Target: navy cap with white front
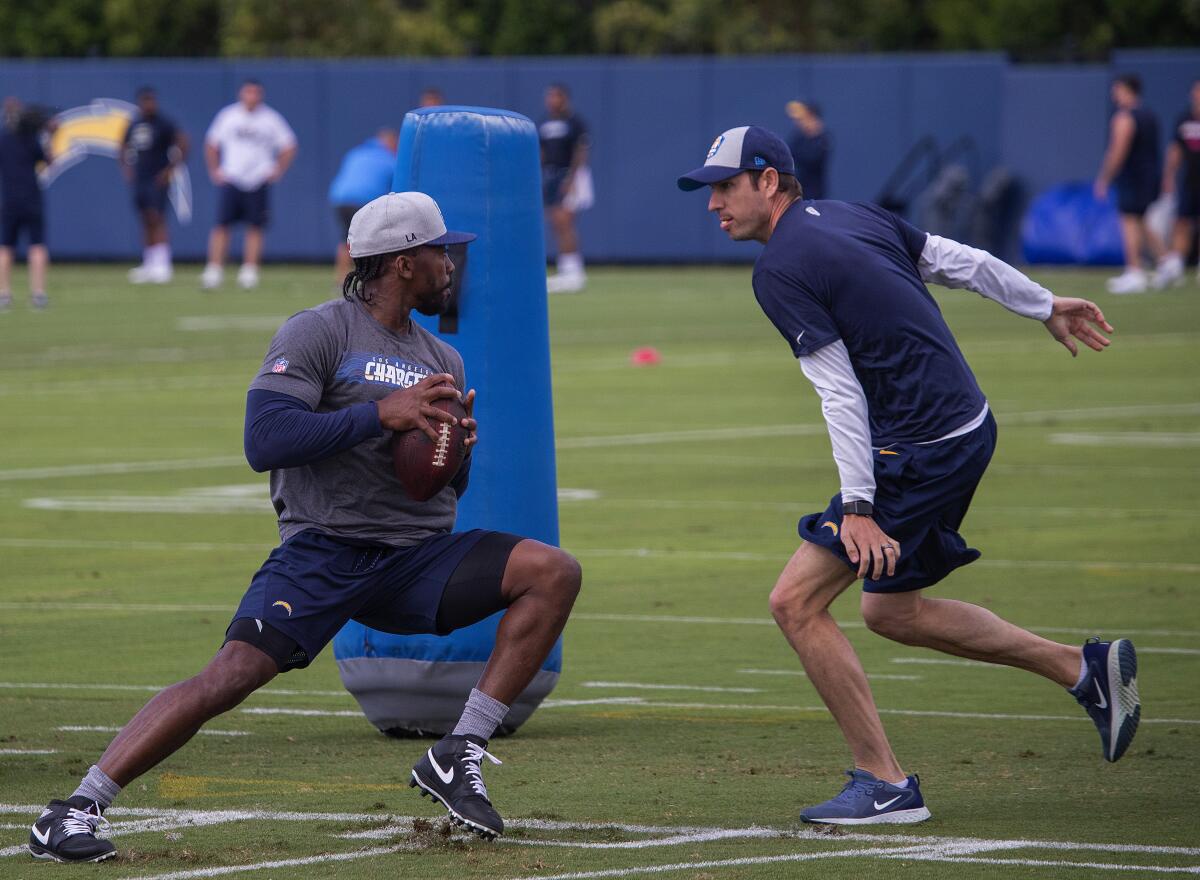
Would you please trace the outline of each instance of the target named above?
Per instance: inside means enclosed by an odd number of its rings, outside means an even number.
[[[795,165],[789,149],[784,141],[772,132],[760,126],[743,126],[727,130],[716,138],[710,148],[704,165],[678,178],[677,184],[681,190],[691,191],[716,182],[727,179],[747,170],[763,170],[771,166],[782,174],[795,175]]]

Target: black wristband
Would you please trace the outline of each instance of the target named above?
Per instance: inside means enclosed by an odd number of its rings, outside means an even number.
[[[874,511],[872,503],[864,500],[853,500],[855,501],[843,502],[843,513],[864,516],[872,516]]]

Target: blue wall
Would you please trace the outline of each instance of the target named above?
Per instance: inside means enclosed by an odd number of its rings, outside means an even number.
[[[1033,67],[1011,65],[998,54],[635,59],[576,58],[409,61],[0,61],[0,93],[61,107],[79,106],[98,96],[128,99],[142,83],[157,86],[163,109],[185,127],[195,145],[189,163],[195,191],[195,220],[174,232],[175,251],[183,258],[200,259],[215,206],[199,146],[214,112],[234,98],[239,81],[250,75],[264,81],[268,102],[288,117],[300,140],[299,158],[274,195],[268,258],[330,260],[338,233],[324,195],[342,154],[384,124],[398,127],[422,86],[437,85],[451,103],[503,107],[540,118],[543,87],[552,80],[567,82],[593,131],[597,205],[580,219],[584,250],[594,260],[746,260],[756,249],[728,242],[705,213],[702,194],[682,194],[673,186],[676,174],[700,163],[714,136],[725,128],[752,121],[786,133],[785,101],[803,96],[820,102],[835,140],[829,187],[834,198],[873,199],[905,150],[927,133],[944,146],[965,134],[976,140],[983,170],[1002,162],[1016,172],[1029,193],[1068,179],[1090,179],[1100,162],[1108,117],[1107,86],[1114,72],[1137,71],[1146,82],[1148,103],[1167,125],[1183,107],[1191,80],[1200,70],[1200,51],[1119,52],[1109,65]],[[49,190],[49,236],[55,258],[134,258],[140,246],[127,192],[112,161],[93,158],[66,172]]]

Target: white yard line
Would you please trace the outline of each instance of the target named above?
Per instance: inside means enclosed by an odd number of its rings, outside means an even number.
[[[748,687],[729,687],[655,683],[612,682],[607,681],[584,681],[579,686],[586,688],[602,688],[606,689],[621,688],[640,690],[690,691],[701,692],[728,693],[764,693],[763,689]]]
[[[57,731],[72,732],[92,732],[115,733],[120,732],[123,728],[115,726],[73,725],[64,725],[56,727]],[[249,731],[229,730],[219,730],[202,728],[197,732],[202,735],[219,736],[247,736],[251,735]]]
[[[30,749],[8,748],[0,748],[0,755],[12,755],[16,756],[25,755],[48,755],[57,753],[57,749]]]
[[[130,875],[138,880],[189,880],[196,878],[212,877],[244,872],[278,868],[286,868],[335,862],[343,862],[392,854],[411,848],[408,843],[394,846],[373,848],[345,853],[337,853],[248,864],[178,871],[154,875]]]
[[[170,472],[235,467],[248,468],[244,457],[231,455],[194,459],[178,459],[100,463],[0,470],[0,482],[19,480],[36,480],[54,478],[133,474],[138,473]]]
[[[169,685],[143,685],[104,683],[93,684],[85,683],[6,682],[0,681],[0,689],[67,690],[102,691],[158,692],[164,689]],[[300,690],[269,687],[258,690],[255,694],[267,696],[277,695],[296,696],[322,696],[347,698],[352,696],[347,691],[321,690]]]
[[[1200,446],[1200,433],[1192,432],[1070,432],[1050,434],[1049,442],[1058,445],[1083,446],[1111,446],[1135,448],[1187,448]]]

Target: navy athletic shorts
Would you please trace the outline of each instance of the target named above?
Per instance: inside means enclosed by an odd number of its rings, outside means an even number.
[[[561,168],[553,166],[543,166],[543,204],[547,207],[560,205],[563,199],[562,186],[571,171],[568,167]]]
[[[0,209],[0,246],[11,248],[17,247],[22,231],[26,234],[29,245],[41,245],[45,243],[44,222],[44,214],[40,200],[36,203],[26,204],[22,203],[4,204]]]
[[[1156,177],[1127,180],[1117,180],[1116,185],[1117,206],[1120,214],[1140,216],[1144,215],[1150,204],[1154,202],[1159,196],[1159,181]]]
[[[263,228],[267,227],[269,216],[269,185],[265,184],[254,190],[244,191],[231,184],[225,184],[220,189],[217,225],[226,226],[240,221],[254,227]]]
[[[862,582],[864,592],[887,593],[917,590],[936,584],[955,569],[978,559],[981,552],[968,546],[958,532],[976,488],[995,450],[996,424],[990,411],[983,424],[968,434],[930,445],[896,444],[874,452],[874,473],[876,481],[875,519],[881,530],[902,545],[895,575]],[[834,496],[825,512],[804,516],[797,527],[802,539],[826,548],[855,570],[839,537],[842,520],[841,494]]]
[[[346,242],[348,238],[350,225],[352,219],[354,215],[362,206],[351,205],[347,204],[341,204],[334,207],[337,222],[341,231],[341,241]]]
[[[354,619],[374,629],[397,634],[446,634],[456,625],[438,626],[438,613],[444,592],[462,563],[471,589],[498,595],[509,553],[521,539],[517,536],[477,529],[458,533],[437,534],[409,547],[356,543],[311,530],[298,533],[273,550],[253,579],[232,620],[256,619],[294,640],[307,657],[288,668],[300,668],[312,661],[348,620]],[[488,572],[477,571],[470,554],[478,547],[488,565]],[[471,616],[478,620],[500,609],[490,606]]]
[[[134,184],[134,205],[140,211],[153,210],[165,216],[168,200],[169,186],[158,183],[154,177],[137,179]]]
[[[1188,218],[1193,219],[1200,218],[1200,174],[1193,181],[1185,177],[1178,189],[1178,203],[1177,216],[1181,218]]]

